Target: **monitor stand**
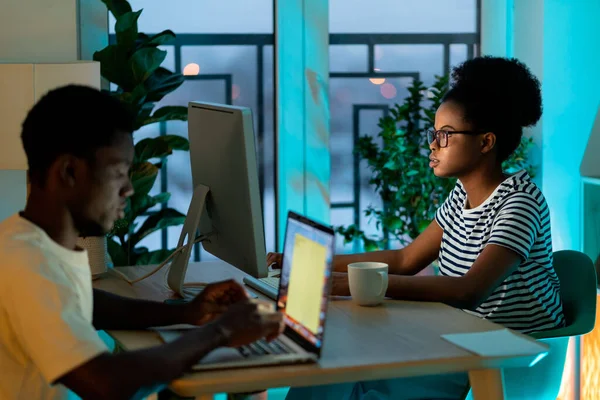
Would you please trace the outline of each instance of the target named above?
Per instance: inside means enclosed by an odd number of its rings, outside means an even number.
[[[184,282],[187,268],[197,236],[197,234],[208,236],[211,232],[199,232],[200,228],[200,223],[204,209],[206,205],[206,198],[211,188],[200,184],[195,188],[184,224],[180,236],[177,247],[178,248],[185,246],[181,251],[176,254],[169,268],[167,280],[169,288],[184,298],[191,298],[196,296],[204,288],[200,285],[185,287]]]

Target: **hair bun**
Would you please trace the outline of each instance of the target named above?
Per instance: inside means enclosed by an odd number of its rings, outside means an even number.
[[[452,73],[452,87],[469,93],[476,94],[478,98],[474,100],[487,107],[496,107],[503,117],[504,123],[514,126],[525,127],[535,125],[542,116],[542,100],[539,80],[534,76],[526,65],[516,59],[485,56],[476,58],[467,61],[455,68]]]

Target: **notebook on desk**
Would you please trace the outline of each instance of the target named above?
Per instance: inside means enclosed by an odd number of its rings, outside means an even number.
[[[276,309],[284,313],[286,327],[284,333],[273,342],[259,341],[240,348],[221,348],[214,350],[193,367],[194,370],[205,370],[316,362],[320,357],[323,344],[325,326],[331,282],[331,278],[335,241],[335,235],[332,229],[290,211],[288,217],[284,247],[284,256],[277,296]],[[182,332],[169,330],[159,332],[162,339],[167,342],[175,340]]]

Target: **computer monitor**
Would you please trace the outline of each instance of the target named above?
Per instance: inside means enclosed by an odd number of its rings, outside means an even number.
[[[190,157],[194,194],[180,240],[180,246],[187,239],[189,243],[194,240],[196,228],[199,227],[201,235],[210,235],[202,244],[204,249],[219,259],[226,262],[256,278],[262,278],[268,275],[261,203],[259,188],[256,150],[252,114],[250,108],[202,102],[190,102],[188,106],[188,134],[190,145]],[[168,280],[170,288],[181,294],[191,245],[187,250],[176,256],[170,268]]]

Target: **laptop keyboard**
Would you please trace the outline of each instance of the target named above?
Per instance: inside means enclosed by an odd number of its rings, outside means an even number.
[[[291,349],[279,340],[277,339],[271,342],[268,342],[264,340],[260,340],[249,345],[240,347],[239,346],[238,351],[245,357],[251,357],[256,356],[271,355],[290,354],[294,353]]]
[[[243,280],[244,284],[272,299],[277,300],[278,294],[280,275],[280,271],[270,271],[268,277],[262,278],[244,277]]]
[[[273,288],[277,290],[278,290],[279,286],[280,279],[279,276],[275,277],[274,276],[270,276],[265,278],[261,278],[258,280]]]

